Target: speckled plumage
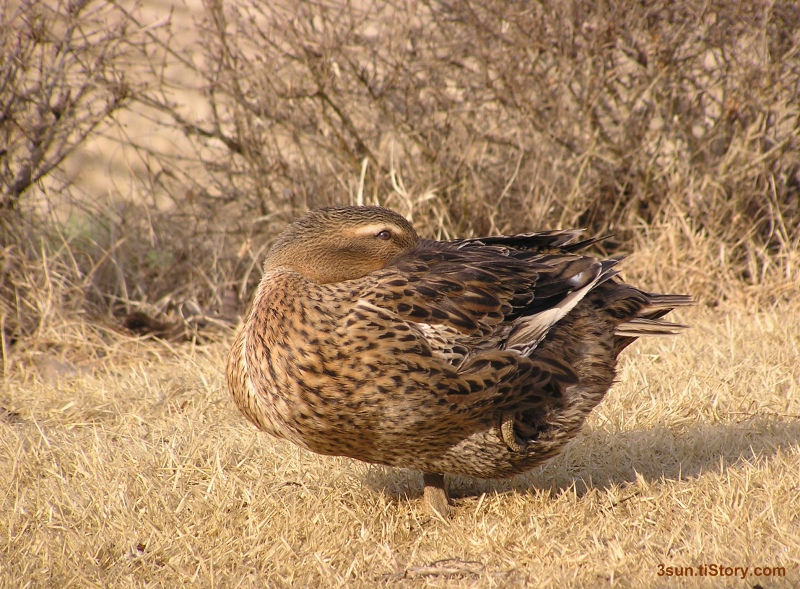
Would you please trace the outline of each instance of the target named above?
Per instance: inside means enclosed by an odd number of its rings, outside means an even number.
[[[577,253],[595,240],[577,241],[580,231],[555,231],[444,242],[420,240],[405,218],[379,207],[337,207],[313,211],[288,227],[271,249],[250,311],[228,357],[227,378],[232,397],[244,415],[260,429],[318,453],[419,470],[426,474],[426,484],[440,487],[439,505],[425,493],[436,511],[446,511],[446,498],[438,474],[451,473],[498,479],[525,472],[556,454],[579,430],[589,412],[599,403],[613,382],[617,355],[639,335],[676,333],[680,327],[660,319],[672,308],[692,302],[686,296],[648,294],[616,278],[616,260],[603,260]]]

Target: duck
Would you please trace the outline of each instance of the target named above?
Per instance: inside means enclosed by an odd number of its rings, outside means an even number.
[[[524,473],[557,455],[576,434],[615,381],[618,355],[639,336],[676,335],[687,326],[662,319],[670,310],[693,303],[691,296],[649,293],[622,281],[617,268],[619,261],[586,254],[585,250],[603,238],[583,238],[583,230],[566,229],[441,241],[420,238],[412,224],[396,211],[376,206],[336,206],[313,210],[289,224],[275,240],[263,263],[263,274],[227,357],[226,378],[230,396],[245,418],[262,431],[316,453],[422,472],[423,498],[431,513],[452,516],[444,474],[500,480]]]

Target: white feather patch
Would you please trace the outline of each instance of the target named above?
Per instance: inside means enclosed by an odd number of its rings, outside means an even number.
[[[577,276],[584,275],[591,270],[595,273],[594,278],[583,287],[569,294],[556,306],[525,318],[520,322],[507,342],[507,348],[519,351],[524,355],[528,355],[540,342],[554,325],[571,311],[598,282],[603,277],[601,264],[597,264],[589,270],[582,272]]]

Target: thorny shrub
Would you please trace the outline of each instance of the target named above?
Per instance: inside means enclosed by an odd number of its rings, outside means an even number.
[[[684,2],[507,2],[503,0],[335,3],[322,1],[282,5],[242,0],[226,3],[209,1],[201,24],[203,59],[195,70],[205,81],[209,117],[193,122],[177,106],[153,101],[203,150],[197,152],[208,174],[198,181],[179,173],[169,191],[191,192],[212,220],[227,210],[230,230],[267,239],[304,208],[350,201],[386,203],[413,217],[426,233],[443,237],[558,226],[581,226],[593,233],[615,233],[605,246],[614,251],[642,233],[668,227],[703,236],[705,242],[726,250],[721,257],[735,279],[758,283],[770,269],[787,274],[800,240],[800,8],[794,3]]]
[[[91,282],[96,306],[193,298],[212,307],[232,285],[246,298],[257,276],[260,255],[283,225],[306,208],[344,202],[385,204],[411,217],[422,233],[440,238],[569,226],[585,227],[593,234],[614,234],[602,247],[625,252],[646,242],[668,244],[670,263],[692,265],[695,283],[676,271],[675,282],[714,304],[743,286],[761,284],[775,277],[796,284],[800,235],[800,6],[790,1],[743,3],[732,0],[632,2],[461,0],[330,2],[325,0],[267,3],[254,0],[207,0],[192,32],[195,45],[183,41],[179,26],[137,30],[150,72],[136,88],[105,82],[99,113],[122,97],[167,130],[185,135],[189,149],[169,152],[138,144],[147,171],[144,201],[120,197],[116,215],[101,220],[111,228],[84,257],[72,255],[79,282]],[[191,85],[201,87],[203,109],[182,103],[165,71],[176,66],[191,73]],[[15,204],[15,181],[4,180],[5,203]],[[62,96],[77,96],[69,80],[56,80]],[[107,2],[122,13],[121,22],[138,23],[136,14]]]

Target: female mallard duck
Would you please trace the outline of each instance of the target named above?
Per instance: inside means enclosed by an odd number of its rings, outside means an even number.
[[[448,511],[443,472],[488,478],[506,478],[526,471],[555,455],[576,433],[613,383],[617,355],[639,335],[674,334],[682,327],[659,319],[675,307],[691,303],[689,296],[648,294],[616,278],[615,261],[575,253],[597,240],[575,241],[581,231],[553,231],[442,242],[420,239],[409,222],[394,211],[378,207],[335,207],[316,210],[295,221],[279,236],[264,262],[264,272],[248,315],[232,346],[227,365],[227,382],[235,404],[258,428],[315,452],[423,471],[427,504],[442,515]]]

